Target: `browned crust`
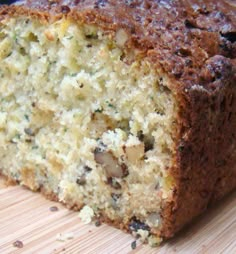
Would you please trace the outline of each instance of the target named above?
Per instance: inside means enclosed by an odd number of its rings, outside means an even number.
[[[236,45],[235,41],[236,25],[236,8],[234,4],[230,5],[228,1],[218,1],[210,0],[202,4],[202,1],[195,0],[187,1],[173,1],[167,0],[163,1],[139,0],[134,1],[116,0],[88,0],[80,1],[76,0],[72,1],[62,0],[50,1],[46,0],[34,1],[27,0],[22,6],[6,6],[0,7],[0,14],[2,18],[5,15],[28,15],[37,17],[42,21],[54,20],[66,16],[71,18],[77,21],[97,25],[109,32],[124,28],[130,36],[125,48],[131,48],[136,47],[156,65],[161,66],[169,75],[173,76],[176,80],[181,82],[178,86],[197,84],[201,83],[201,76],[199,75],[204,67],[206,61],[216,55],[221,55],[232,59],[236,57]]]
[[[236,82],[235,67],[230,60],[222,56],[216,56],[206,62],[206,69],[210,70],[212,75],[206,75],[207,85],[205,88],[197,86],[191,86],[183,92],[182,103],[183,108],[179,116],[182,121],[182,128],[180,134],[180,139],[178,145],[178,149],[175,174],[179,182],[175,192],[175,197],[172,204],[168,204],[165,211],[166,223],[162,235],[168,238],[190,221],[195,217],[200,214],[211,204],[220,199],[228,193],[236,188],[236,139],[235,135],[236,125],[236,91],[235,86]]]
[[[228,1],[201,1],[196,0],[182,1],[151,1],[147,0],[133,1],[116,0],[54,1],[39,0],[41,1],[25,1],[25,6],[18,7],[14,6],[9,7],[5,6],[0,8],[0,14],[1,18],[14,15],[27,15],[38,18],[43,22],[50,22],[65,16],[79,22],[98,25],[107,32],[112,34],[120,28],[125,29],[129,35],[129,39],[125,46],[125,51],[135,48],[155,66],[167,73],[172,81],[168,85],[177,98],[180,109],[178,113],[178,123],[180,127],[176,144],[176,158],[171,172],[174,176],[177,183],[172,200],[163,206],[163,226],[161,235],[167,238],[171,236],[184,225],[206,209],[209,204],[221,198],[236,187],[236,155],[235,148],[236,142],[235,138],[236,120],[236,91],[234,87],[236,83],[235,71],[236,67],[236,44],[235,40],[236,28],[236,7]],[[119,223],[119,227],[128,227]]]
[[[236,10],[235,5],[229,5],[230,1],[216,1],[212,0],[203,2],[198,0],[180,1],[173,1],[167,0],[163,1],[139,0],[134,1],[116,0],[86,0],[82,1],[74,0],[69,1],[65,0],[47,1],[49,0],[31,1],[24,1],[24,7],[1,7],[6,10],[1,12],[2,16],[4,12],[11,15],[28,14],[38,16],[41,20],[46,19],[55,19],[65,15],[81,22],[99,25],[106,31],[115,31],[122,27],[130,34],[130,39],[126,46],[130,48],[136,47],[143,51],[154,63],[159,65],[167,72],[179,80],[186,83],[199,83],[201,70],[207,60],[216,55],[222,55],[232,59],[236,57],[236,46],[233,39],[235,37],[236,25]]]
[[[15,180],[2,174],[0,170],[0,174],[1,184],[3,181],[3,183],[6,187],[13,186],[18,184],[18,181]]]

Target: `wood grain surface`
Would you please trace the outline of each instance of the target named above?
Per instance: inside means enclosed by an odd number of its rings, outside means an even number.
[[[131,250],[131,244],[134,240],[132,236],[104,224],[98,227],[93,224],[87,225],[83,224],[80,220],[77,212],[70,211],[58,203],[52,202],[46,199],[38,193],[34,193],[20,186],[5,186],[2,180],[0,180],[0,254],[6,254],[10,253],[49,254],[63,253],[68,254],[124,254],[128,253],[159,254],[173,254],[177,253],[196,254],[200,253],[205,254],[236,254],[236,191],[226,198],[216,206],[210,209],[202,216],[171,240],[157,248],[152,248],[137,241],[137,249]],[[71,239],[65,239],[65,241],[59,241],[57,235],[62,233],[62,236],[70,236]],[[23,248],[14,247],[13,244],[16,240],[23,242]],[[56,206],[59,210],[52,212],[49,208]]]

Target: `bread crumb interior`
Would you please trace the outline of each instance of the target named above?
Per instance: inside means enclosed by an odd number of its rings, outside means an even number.
[[[148,231],[150,227],[159,228],[161,224],[160,211],[162,202],[172,195],[174,181],[168,173],[174,154],[175,115],[177,104],[172,93],[167,87],[167,80],[145,59],[135,60],[123,50],[119,44],[123,37],[117,42],[117,36],[110,36],[95,26],[80,24],[64,19],[48,24],[42,24],[37,20],[18,17],[1,21],[0,30],[0,171],[35,191],[43,187],[47,192],[56,194],[62,202],[79,207],[88,205],[97,213],[101,212],[110,219],[127,223],[131,221],[131,231]]]

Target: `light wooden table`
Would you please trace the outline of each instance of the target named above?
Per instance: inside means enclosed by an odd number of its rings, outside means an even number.
[[[131,250],[131,244],[134,240],[133,237],[118,230],[104,224],[99,227],[92,225],[84,225],[80,220],[78,216],[78,212],[69,211],[60,204],[53,202],[47,200],[38,193],[34,193],[19,186],[13,186],[7,187],[0,181],[0,254],[10,253],[51,254],[55,253],[78,254],[116,254],[134,253],[157,254],[169,254],[173,253],[194,254],[200,253],[209,254],[236,254],[236,192],[232,194],[215,207],[208,210],[206,214],[199,218],[190,226],[171,240],[160,247],[156,248],[151,248],[138,242],[135,250]],[[57,241],[57,233],[62,233],[65,237],[65,233],[73,234],[73,238],[64,241]],[[17,240],[23,241],[23,248],[17,248],[12,245]],[[59,210],[54,212],[50,211],[51,206],[57,206]]]

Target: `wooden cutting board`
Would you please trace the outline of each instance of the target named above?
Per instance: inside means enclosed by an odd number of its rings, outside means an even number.
[[[152,248],[137,241],[137,246],[135,250],[131,250],[131,244],[134,240],[133,237],[109,226],[104,224],[98,227],[93,224],[87,226],[81,222],[78,216],[78,212],[69,211],[59,203],[52,202],[47,200],[38,193],[34,193],[20,186],[14,186],[6,187],[0,179],[0,254],[6,254],[10,253],[49,254],[63,253],[68,254],[124,254],[128,253],[163,254],[179,253],[184,254],[218,254],[222,253],[227,254],[236,254],[236,192],[232,194],[216,206],[208,210],[206,214],[197,219],[194,223],[171,240],[157,248]],[[22,248],[13,247],[13,243],[18,240],[24,244]],[[51,211],[50,208],[54,206],[58,207],[58,211]],[[64,241],[59,241],[58,234],[62,234],[60,238],[65,238]]]

